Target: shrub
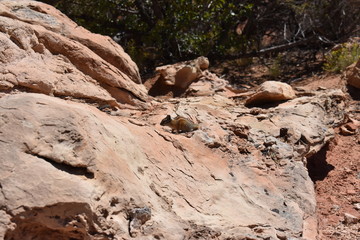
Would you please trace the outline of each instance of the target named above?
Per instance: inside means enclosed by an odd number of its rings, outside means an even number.
[[[276,78],[280,76],[282,72],[281,66],[282,64],[282,57],[280,53],[274,60],[272,64],[269,66],[268,73],[272,78]]]
[[[358,60],[359,60],[360,56],[360,46],[357,42],[352,44],[342,44],[337,47],[336,47],[326,55],[325,59],[324,68],[325,71],[339,73],[343,71],[347,67]]]

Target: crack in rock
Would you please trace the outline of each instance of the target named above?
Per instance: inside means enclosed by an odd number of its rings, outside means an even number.
[[[87,167],[76,166],[72,166],[63,162],[59,162],[55,160],[41,155],[36,153],[34,153],[28,150],[26,153],[43,160],[49,163],[57,169],[61,171],[63,171],[73,175],[82,176],[84,176],[89,179],[93,179],[94,177],[94,173],[90,171],[89,170]]]

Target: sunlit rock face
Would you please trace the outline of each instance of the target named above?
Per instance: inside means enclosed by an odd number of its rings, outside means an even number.
[[[322,148],[333,136],[333,128],[343,120],[344,94],[339,90],[325,90],[301,96],[294,95],[285,102],[277,102],[273,106],[250,108],[244,106],[245,101],[226,87],[227,82],[202,69],[202,77],[188,86],[198,93],[191,97],[162,100],[150,98],[141,82],[136,66],[120,47],[108,38],[93,34],[77,26],[54,8],[39,2],[27,1],[0,1],[0,89],[0,238],[9,239],[252,239],[315,239],[317,232],[314,189],[306,167],[306,159]],[[165,116],[178,114],[192,119],[201,127],[194,132],[175,134],[159,124]]]
[[[107,37],[92,33],[83,28],[78,26],[68,18],[52,7],[48,5],[33,1],[0,1],[0,48],[1,52],[0,59],[0,89],[4,91],[20,90],[41,93],[61,97],[69,97],[90,102],[107,103],[115,106],[119,103],[129,103],[135,105],[140,100],[146,100],[146,90],[142,85],[137,66],[123,50],[121,46],[117,44]]]

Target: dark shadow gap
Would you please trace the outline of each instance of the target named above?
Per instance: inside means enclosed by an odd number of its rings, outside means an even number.
[[[348,87],[348,92],[354,101],[355,100],[360,100],[360,89],[358,89],[350,85],[346,86]]]
[[[336,168],[332,165],[327,163],[326,158],[326,154],[329,149],[329,143],[328,143],[322,147],[320,151],[316,153],[307,159],[307,167],[309,175],[313,182],[320,181],[324,180],[327,176],[329,172]]]
[[[89,179],[93,179],[94,177],[94,173],[89,171],[87,168],[88,167],[72,166],[65,163],[59,163],[54,161],[54,160],[47,157],[45,157],[35,153],[27,152],[27,153],[32,155],[36,157],[44,160],[49,163],[53,166],[59,170],[64,171],[70,174],[80,176],[84,176]]]

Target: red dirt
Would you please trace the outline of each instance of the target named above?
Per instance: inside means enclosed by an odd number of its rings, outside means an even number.
[[[323,180],[315,181],[315,188],[317,196],[317,210],[319,225],[320,239],[350,239],[348,240],[360,239],[360,223],[354,224],[346,224],[344,220],[345,212],[360,218],[360,211],[356,209],[355,204],[360,202],[360,166],[359,162],[360,158],[360,137],[359,132],[355,135],[349,136],[343,136],[338,134],[330,144],[325,156],[326,163],[334,167]]]
[[[356,204],[360,204],[360,126],[356,126],[355,134],[347,136],[341,134],[340,127],[336,131],[336,136],[330,143],[308,161],[309,174],[312,178],[315,184],[319,233],[319,240],[360,240],[360,209],[357,209]],[[309,89],[314,90],[319,87],[348,89],[341,78],[341,75],[333,75],[325,76],[312,77],[296,85]],[[350,117],[355,120],[360,121],[360,90],[350,89],[348,108],[345,110]],[[345,214],[350,214],[358,218],[358,223],[347,223],[345,220]]]

